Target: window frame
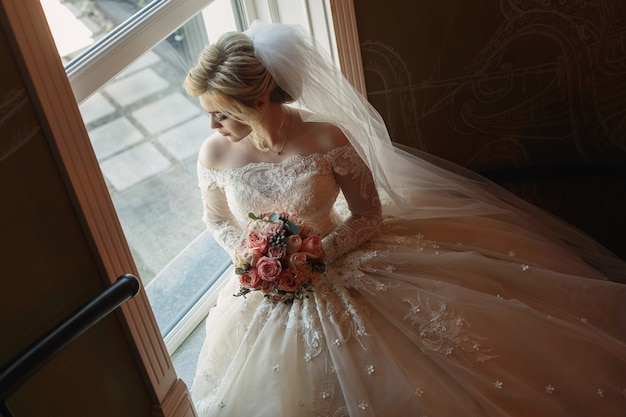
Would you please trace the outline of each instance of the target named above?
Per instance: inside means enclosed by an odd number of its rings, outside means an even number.
[[[107,56],[117,56],[121,64],[108,69],[104,68],[90,79],[84,69],[97,64],[87,62],[75,67],[72,82],[93,83],[90,89],[82,87],[75,93],[59,56],[39,1],[0,0],[8,24],[6,29],[13,31],[16,47],[20,52],[33,94],[39,101],[41,115],[47,121],[59,162],[66,174],[68,185],[74,193],[79,217],[83,218],[86,235],[91,237],[95,256],[102,265],[104,277],[113,283],[118,276],[127,273],[137,274],[137,270],[91,144],[77,104],[104,83],[104,74],[113,76],[139,56],[131,56],[125,47],[144,54],[150,48],[134,44],[130,34],[137,36],[158,36],[148,29],[116,33],[117,42],[112,42]],[[145,372],[147,384],[155,400],[154,416],[195,416],[185,383],[177,377],[145,291],[142,287],[138,295],[120,307],[121,319],[128,332],[129,343],[137,355],[137,360]],[[365,92],[353,0],[327,0],[331,14],[337,54],[342,71],[361,93]],[[161,7],[177,7],[168,11],[170,19],[179,13],[190,13],[194,5],[208,3],[204,0],[164,0]],[[268,0],[267,5],[279,5],[276,1]],[[165,36],[178,27],[182,22],[178,22]],[[254,18],[252,13],[247,13],[247,19]]]
[[[97,91],[132,63],[151,49],[204,8],[214,0],[156,0],[146,6],[110,32],[98,44],[97,48],[90,48],[69,63],[65,69],[77,102],[80,103]],[[102,65],[102,61],[106,61],[107,65]]]

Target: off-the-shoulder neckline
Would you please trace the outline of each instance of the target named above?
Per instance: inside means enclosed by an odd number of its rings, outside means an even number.
[[[316,152],[305,155],[296,154],[288,156],[288,157],[280,161],[265,161],[251,162],[245,165],[238,167],[231,167],[220,169],[212,168],[208,168],[201,164],[198,159],[197,165],[205,171],[222,172],[228,172],[249,169],[253,167],[271,167],[285,165],[295,160],[302,159],[307,160],[305,159],[325,158],[329,157],[343,149],[351,147],[350,143],[333,148],[326,153]]]

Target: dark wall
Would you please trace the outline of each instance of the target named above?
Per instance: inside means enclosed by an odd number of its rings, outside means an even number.
[[[0,87],[0,238],[0,368],[55,325],[104,289],[105,283],[73,205],[72,196],[65,184],[42,120],[38,117],[35,100],[29,91],[8,41],[10,35],[0,29],[0,54],[2,65]],[[122,326],[116,315],[111,314],[85,333],[43,368],[8,399],[7,403],[15,416],[104,416],[135,417],[152,415],[152,401]]]
[[[586,231],[622,257],[626,258],[626,149],[626,5],[622,0],[557,1],[519,0],[426,1],[400,0],[392,2],[375,2],[356,0],[355,5],[369,101],[384,115],[394,141],[427,151],[490,177],[530,202],[545,208]]]

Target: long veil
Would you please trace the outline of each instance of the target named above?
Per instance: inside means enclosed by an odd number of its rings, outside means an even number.
[[[491,216],[536,232],[560,246],[564,247],[604,274],[608,279],[625,282],[626,276],[626,263],[581,231],[525,201],[475,173],[417,150],[399,148],[392,143],[381,115],[352,86],[320,48],[316,46],[305,30],[297,26],[281,24],[268,24],[257,21],[245,32],[253,42],[256,54],[274,77],[279,86],[297,100],[294,105],[306,111],[305,121],[320,121],[329,122],[340,128],[372,171],[381,196],[385,215],[413,219],[482,215]]]

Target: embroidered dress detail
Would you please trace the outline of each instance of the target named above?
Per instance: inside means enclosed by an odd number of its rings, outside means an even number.
[[[448,305],[443,301],[437,301],[437,307],[432,308],[430,298],[422,299],[422,295],[419,291],[416,299],[408,299],[402,300],[410,305],[410,309],[404,318],[417,328],[417,332],[422,341],[423,353],[435,352],[456,360],[460,359],[467,360],[472,359],[477,362],[483,363],[497,357],[485,354],[491,350],[483,349],[479,341],[484,340],[469,330],[469,323],[459,314],[455,314],[449,310]]]

